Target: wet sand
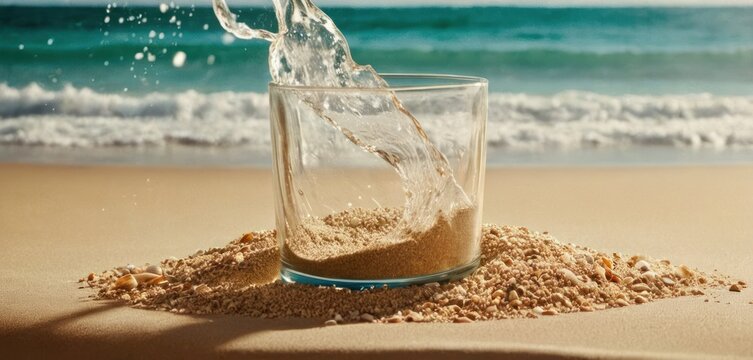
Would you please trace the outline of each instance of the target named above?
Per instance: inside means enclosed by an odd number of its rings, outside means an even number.
[[[69,167],[0,164],[0,263],[0,345],[10,357],[111,358],[155,357],[166,358],[233,357],[276,358],[346,358],[355,355],[374,358],[393,356],[441,359],[473,354],[475,358],[596,358],[665,358],[753,357],[753,290],[736,293],[725,291],[611,310],[543,318],[459,324],[348,325],[324,328],[319,321],[253,319],[229,316],[189,316],[132,309],[88,300],[89,291],[79,289],[76,280],[85,274],[128,263],[154,262],[169,256],[183,256],[203,247],[220,246],[247,230],[272,228],[274,220],[271,171],[264,169],[175,169],[152,167]],[[560,239],[599,249],[664,257],[707,271],[719,271],[753,283],[753,166],[721,166],[715,167],[583,168],[524,168],[488,170],[484,208],[484,221],[527,226],[538,231],[548,230]]]

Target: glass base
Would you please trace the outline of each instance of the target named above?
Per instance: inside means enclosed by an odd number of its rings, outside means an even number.
[[[432,274],[413,277],[392,279],[359,280],[347,279],[341,279],[321,277],[296,271],[290,268],[283,262],[280,273],[281,280],[287,283],[297,283],[318,286],[332,286],[357,290],[361,290],[386,286],[394,288],[435,282],[445,282],[462,278],[474,271],[479,265],[481,259],[478,258],[464,265],[448,270]]]

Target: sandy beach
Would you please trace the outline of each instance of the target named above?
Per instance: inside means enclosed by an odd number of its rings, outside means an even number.
[[[170,256],[180,257],[208,247],[221,246],[244,232],[273,227],[274,219],[271,170],[265,169],[55,166],[0,164],[0,234],[3,246],[0,273],[0,347],[13,358],[37,357],[176,358],[218,357],[289,358],[344,358],[359,354],[371,359],[397,355],[413,358],[444,359],[468,353],[483,358],[663,358],[753,357],[753,293],[748,288],[739,293],[722,291],[611,310],[563,315],[550,318],[479,322],[471,324],[359,324],[323,328],[320,321],[285,319],[270,320],[228,316],[193,316],[138,310],[86,298],[92,293],[75,282],[84,275],[129,263],[155,262]],[[561,240],[604,250],[664,257],[709,272],[716,271],[753,283],[753,259],[751,255],[753,200],[753,166],[678,167],[523,168],[488,169],[483,220],[500,224],[523,225],[539,231],[548,231]]]

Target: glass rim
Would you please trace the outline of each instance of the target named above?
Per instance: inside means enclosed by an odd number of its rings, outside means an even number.
[[[478,86],[480,85],[487,86],[488,80],[481,77],[461,75],[422,73],[378,73],[384,78],[398,78],[422,80],[434,79],[446,82],[437,84],[425,85],[402,85],[394,86],[390,85],[384,88],[376,87],[338,87],[316,86],[288,85],[282,85],[271,82],[268,85],[270,90],[274,89],[279,90],[320,91],[332,92],[357,90],[362,91],[388,91],[393,92],[416,91],[434,90],[443,89],[455,89]]]

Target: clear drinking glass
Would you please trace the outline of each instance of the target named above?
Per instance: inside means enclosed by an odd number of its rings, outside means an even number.
[[[270,108],[276,204],[276,222],[281,252],[281,276],[285,281],[321,285],[357,288],[376,286],[398,286],[447,280],[464,276],[478,266],[480,251],[481,222],[486,150],[485,132],[487,119],[487,80],[475,77],[440,75],[383,74],[389,88],[334,88],[270,85]],[[346,225],[349,233],[358,233],[371,225],[394,238],[406,235],[405,229],[396,236],[380,217],[370,218],[371,213],[384,213],[399,217],[407,199],[399,175],[386,161],[354,144],[338,129],[325,121],[311,106],[330,106],[326,104],[311,104],[310,99],[335,98],[342,95],[350,98],[395,97],[420,123],[429,139],[446,158],[456,183],[462,188],[472,206],[464,214],[463,221],[449,221],[444,228],[450,236],[434,239],[431,234],[419,241],[410,239],[396,247],[384,246],[378,236],[360,238],[356,256],[336,256],[341,234],[323,238],[315,232],[340,219],[337,214],[359,214],[355,224]],[[321,251],[315,260],[297,252],[298,247]],[[307,238],[318,243],[308,245]]]

